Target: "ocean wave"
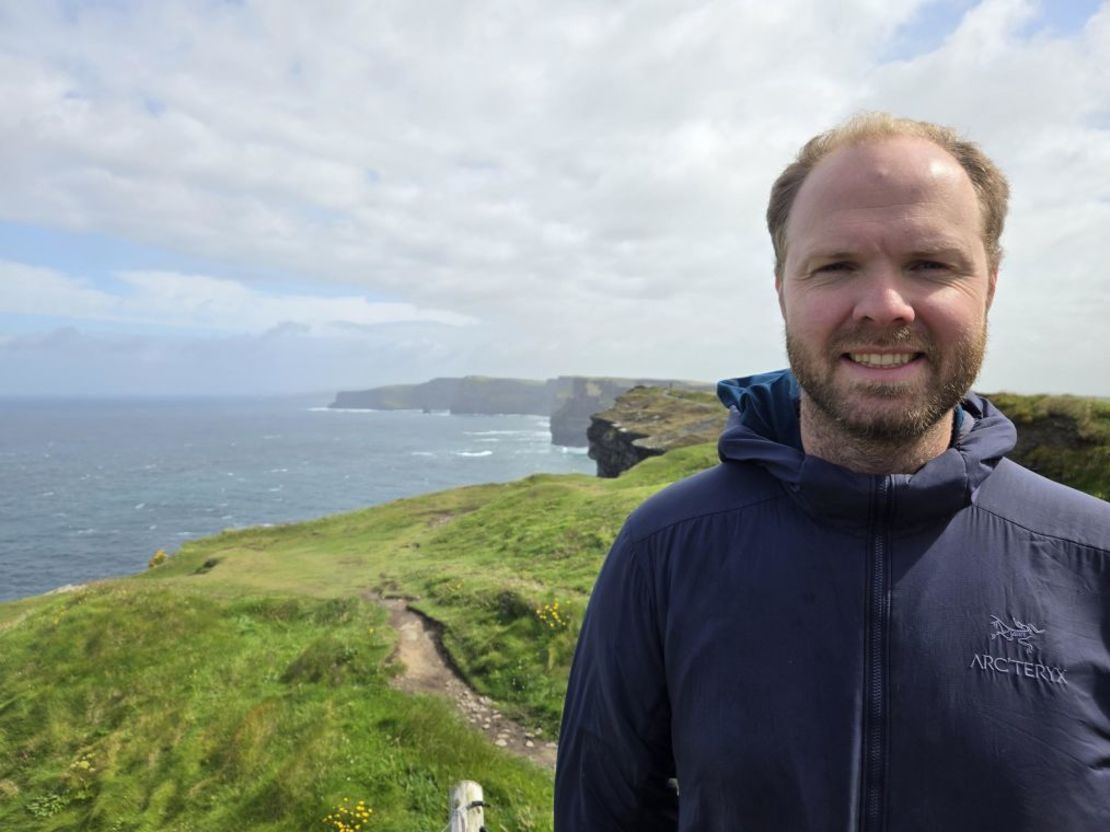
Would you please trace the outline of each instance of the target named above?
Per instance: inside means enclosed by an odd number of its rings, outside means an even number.
[[[468,457],[482,457],[491,456],[494,452],[491,450],[485,450],[476,452],[466,451],[455,452],[455,456]]]
[[[426,451],[414,451],[409,455],[413,456],[426,457],[433,457],[436,455],[434,452]]]

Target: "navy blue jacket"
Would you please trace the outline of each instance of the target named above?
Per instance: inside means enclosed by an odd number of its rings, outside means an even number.
[[[719,445],[722,464],[664,489],[633,513],[618,536],[597,581],[580,636],[565,704],[556,777],[556,832],[803,832],[1107,832],[1110,828],[1110,504],[1047,480],[1003,458],[1017,438],[1013,425],[982,397],[968,396],[952,447],[912,475],[862,476],[801,452],[795,380],[786,372],[722,383],[719,393],[734,412]]]

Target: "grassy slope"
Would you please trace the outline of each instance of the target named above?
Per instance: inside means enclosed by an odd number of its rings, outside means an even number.
[[[134,578],[104,582],[77,593],[0,604],[0,830],[306,830],[331,828],[320,820],[344,798],[363,799],[375,810],[367,830],[441,830],[447,787],[463,777],[482,781],[493,808],[487,816],[489,830],[550,830],[551,775],[493,750],[438,700],[404,696],[389,689],[387,657],[394,639],[379,608],[360,599],[368,589],[404,595],[444,624],[444,639],[455,661],[475,686],[550,735],[554,733],[578,625],[599,564],[627,512],[664,484],[713,463],[710,445],[677,450],[643,463],[616,480],[542,475],[507,484],[458,489],[301,524],[228,533],[188,544],[169,563]],[[1108,489],[1109,408],[1091,400],[992,396],[1022,427],[1064,412],[1079,419],[1076,446],[1041,450],[1043,472],[1105,497]]]
[[[102,582],[84,590],[0,605],[0,830],[302,830],[334,828],[321,820],[345,798],[364,799],[374,811],[367,830],[441,830],[448,786],[465,777],[483,782],[490,805],[489,830],[550,830],[551,775],[494,750],[437,699],[404,696],[389,689],[387,656],[395,639],[378,607],[360,599],[368,589],[405,594],[445,624],[445,640],[470,680],[551,735],[554,731],[578,623],[600,561],[628,511],[661,485],[713,462],[713,447],[703,445],[650,461],[616,481],[582,476],[536,476],[515,483],[459,489],[296,525],[228,533],[186,545],[169,563],[132,578]],[[559,618],[535,610],[559,600]]]

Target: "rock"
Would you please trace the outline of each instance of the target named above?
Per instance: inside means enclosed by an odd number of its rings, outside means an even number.
[[[204,574],[210,571],[220,562],[220,558],[209,558],[199,567],[195,570],[194,574]]]
[[[597,472],[599,477],[615,477],[648,457],[660,455],[671,449],[715,441],[727,422],[727,412],[712,393],[682,389],[651,387],[636,387],[618,397],[612,408],[593,415],[587,434],[589,442],[589,456],[597,462]]]

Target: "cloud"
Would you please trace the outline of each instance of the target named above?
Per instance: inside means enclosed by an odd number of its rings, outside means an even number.
[[[46,269],[0,260],[0,313],[162,326],[232,332],[260,332],[283,325],[294,325],[313,333],[342,331],[349,326],[367,327],[407,321],[421,321],[456,326],[474,323],[470,317],[446,311],[420,308],[410,303],[374,302],[360,296],[322,297],[318,295],[264,292],[235,281],[201,275],[160,272],[123,272],[115,275],[123,290],[117,293],[95,288],[83,281]]]
[[[24,283],[0,283],[0,304],[84,309],[74,320],[99,318],[258,333],[291,320],[322,336],[399,319],[470,325],[449,339],[453,355],[475,362],[469,369],[532,375],[575,370],[707,378],[781,366],[783,358],[763,214],[769,183],[806,138],[858,109],[883,108],[956,125],[981,142],[1009,173],[1015,191],[1007,258],[984,382],[995,387],[1110,392],[1090,371],[1101,351],[1097,334],[1108,311],[1103,273],[1110,136],[1110,8],[1105,4],[1083,25],[1056,32],[1044,21],[1047,4],[1021,0],[868,0],[743,3],[446,2],[331,3],[201,4],[174,0],[156,4],[11,4],[0,29],[0,219],[103,234],[205,259],[258,277],[230,282],[222,271],[168,270],[138,261],[116,276],[121,290],[109,294],[66,273],[46,276],[38,296]],[[891,55],[908,43],[926,12],[932,28],[927,48]],[[276,292],[271,274],[290,275],[315,290]]]
[[[317,393],[324,405],[335,390],[364,388],[370,376],[385,383],[422,381],[425,377],[425,363],[430,359],[439,363],[445,375],[460,375],[467,372],[456,357],[463,354],[454,341],[460,329],[432,324],[386,324],[359,332],[359,337],[309,334],[297,325],[281,325],[261,334],[210,335],[91,332],[69,327],[0,339],[0,395],[71,395],[88,396],[139,395],[174,396],[198,392],[215,395]]]

